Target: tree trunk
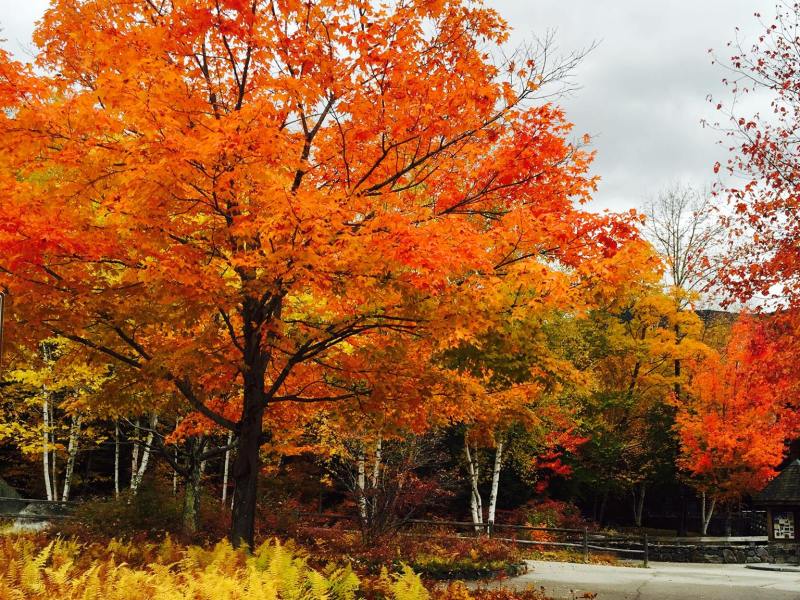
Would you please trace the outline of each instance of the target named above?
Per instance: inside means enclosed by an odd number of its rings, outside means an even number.
[[[119,422],[118,419],[115,423],[114,452],[114,491],[115,499],[118,499],[120,492],[120,437]]]
[[[677,535],[680,537],[686,537],[688,534],[688,497],[686,485],[681,482],[679,487],[680,503],[680,511]]]
[[[363,444],[359,441],[359,447],[357,451],[357,467],[356,490],[357,501],[359,513],[362,523],[362,527],[366,527],[367,511],[366,488],[366,459]]]
[[[609,491],[606,487],[603,491],[602,499],[600,505],[598,519],[598,525],[602,526],[604,522],[605,512],[606,512],[608,497],[609,495]]]
[[[202,475],[202,463],[200,459],[205,445],[201,439],[193,438],[188,441],[188,457],[184,479],[184,498],[182,516],[184,532],[191,535],[196,533],[199,529],[200,500]]]
[[[477,533],[481,533],[483,529],[482,524],[483,524],[482,501],[478,487],[479,475],[479,467],[474,461],[470,451],[468,439],[465,434],[465,457],[468,471],[470,486],[470,508],[475,531]]]
[[[51,462],[51,468],[52,476],[51,483],[53,500],[57,500],[59,498],[57,473],[58,475],[57,464],[56,439],[55,431],[53,430],[50,435],[50,446],[52,447]],[[55,421],[52,401],[49,405],[49,421],[51,425],[51,429],[55,427]]]
[[[245,545],[253,549],[258,480],[261,466],[260,449],[262,442],[264,408],[263,369],[258,374],[249,369],[245,375],[244,406],[238,432],[239,441],[232,471],[234,486],[230,541],[234,547]]]
[[[138,417],[134,424],[134,431],[131,437],[132,443],[131,466],[131,479],[132,481],[139,468],[139,445],[138,438],[140,427],[140,420]]]
[[[71,480],[73,475],[76,458],[78,451],[78,445],[81,423],[81,415],[72,416],[68,446],[68,455],[65,472],[65,476],[62,494],[62,501],[68,501],[71,487]]]
[[[224,506],[226,502],[228,489],[229,470],[231,450],[228,448],[225,453],[223,474],[222,491],[221,504]],[[233,432],[229,431],[228,433],[226,446],[230,446],[233,438]]]
[[[177,495],[178,479],[179,474],[177,469],[173,468],[172,481],[172,494],[174,498]],[[173,459],[176,466],[179,464],[179,452],[176,444],[173,450]],[[181,421],[180,417],[177,417],[176,420],[175,429],[177,429]],[[164,452],[169,452],[165,447]]]
[[[725,525],[725,537],[731,537],[732,533],[732,506],[730,502],[726,504]]]
[[[634,502],[634,518],[636,527],[642,527],[642,520],[646,489],[646,482],[642,482],[637,495],[636,486],[633,490]]]
[[[49,401],[48,395],[45,390],[42,407],[43,409],[43,450],[42,454],[43,460],[43,472],[45,488],[47,500],[51,501],[55,499],[51,483],[51,477],[49,461],[50,455],[50,436],[49,432],[50,428]]]
[[[489,531],[492,531],[495,521],[496,508],[499,488],[499,483],[502,464],[504,441],[502,436],[498,436],[496,443],[496,449],[493,469],[490,499],[488,511],[488,523]]]
[[[188,474],[185,480],[183,510],[183,528],[186,533],[191,534],[195,534],[199,529],[200,491],[200,485],[201,477],[199,464],[194,463],[188,470]]]
[[[704,490],[701,495],[701,535],[706,537],[709,524],[713,514],[716,502],[716,498],[712,498],[710,505],[707,505],[707,496]]]
[[[373,500],[369,508],[370,518],[374,521],[378,516],[379,506],[374,496],[379,485],[380,479],[380,474],[382,463],[382,437],[379,433],[375,445],[375,453],[372,471],[370,478],[370,486],[373,491]]]
[[[373,489],[377,487],[379,479],[381,465],[382,459],[382,436],[379,434],[376,441],[375,452],[375,456],[371,478],[371,484]]]
[[[234,547],[246,546],[253,549],[259,473],[261,469],[260,448],[265,441],[263,421],[267,401],[281,389],[281,384],[290,373],[292,363],[286,365],[272,383],[269,390],[265,390],[265,376],[270,356],[262,347],[264,324],[269,320],[280,317],[282,299],[274,303],[269,313],[265,313],[264,302],[259,298],[245,297],[241,311],[242,316],[243,362],[243,410],[235,432],[238,438],[237,451],[232,470],[232,476],[234,484],[230,539]]]
[[[172,482],[172,495],[175,496],[177,495],[177,488],[178,472],[173,469]],[[173,458],[177,464],[178,461],[178,452],[176,447],[173,453]]]
[[[147,436],[146,441],[141,454],[141,461],[138,465],[138,469],[132,475],[130,488],[131,496],[128,500],[130,504],[132,496],[133,498],[137,493],[146,471],[151,453],[155,429],[158,423],[158,416],[154,413],[150,420],[150,430]]]

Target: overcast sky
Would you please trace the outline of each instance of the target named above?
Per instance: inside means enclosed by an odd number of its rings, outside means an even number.
[[[701,127],[701,119],[715,117],[706,97],[724,95],[720,81],[724,75],[721,69],[712,65],[708,50],[712,48],[727,56],[725,45],[740,27],[740,36],[751,40],[760,29],[752,13],[759,11],[767,18],[774,14],[774,0],[662,0],[658,2],[627,0],[486,0],[486,4],[497,8],[514,28],[513,45],[556,29],[556,41],[561,51],[579,50],[597,41],[598,45],[576,70],[576,81],[582,88],[561,102],[579,133],[592,133],[598,156],[593,169],[602,179],[593,205],[618,210],[637,206],[645,199],[676,180],[701,186],[713,181],[712,166],[722,156],[715,143],[719,135]],[[0,24],[6,47],[21,58],[31,55],[31,31],[48,4],[48,0],[0,0]]]

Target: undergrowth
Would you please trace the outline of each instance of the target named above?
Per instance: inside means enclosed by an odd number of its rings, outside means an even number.
[[[400,535],[382,540],[382,543],[369,545],[362,542],[358,533],[329,528],[306,528],[297,532],[298,542],[302,543],[317,560],[334,560],[338,557],[346,557],[360,573],[378,573],[384,566],[399,570],[404,563],[409,565],[424,578],[437,579],[476,579],[501,578],[516,571],[523,560],[522,551],[514,545],[492,538],[455,537],[451,535],[433,536]]]
[[[142,600],[187,600],[191,599],[236,600],[351,600],[365,597],[359,594],[360,581],[350,567],[330,566],[321,571],[309,567],[306,557],[290,544],[284,545],[277,541],[266,542],[249,555],[222,541],[208,550],[197,546],[179,547],[167,539],[161,545],[149,544],[141,547],[112,540],[104,548],[102,544],[81,544],[72,540],[55,539],[42,547],[36,540],[25,536],[3,536],[0,540],[0,598],[24,600]],[[425,600],[430,597],[418,576],[408,567],[395,576],[385,573],[375,585],[387,600]]]
[[[167,536],[160,542],[141,540],[123,542],[118,540],[82,542],[75,538],[50,538],[44,533],[0,536],[0,598],[16,600],[407,600],[546,600],[541,592],[533,590],[518,592],[500,588],[471,590],[459,582],[429,588],[411,566],[402,563],[392,574],[384,565],[379,574],[359,576],[348,563],[342,566],[340,559],[325,565],[292,542],[267,541],[250,554],[232,548],[226,541],[208,547],[186,546]],[[491,555],[490,549],[484,549],[485,555]]]

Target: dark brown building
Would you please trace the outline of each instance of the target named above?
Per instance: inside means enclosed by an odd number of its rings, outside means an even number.
[[[767,512],[767,528],[770,542],[800,542],[800,469],[800,458],[791,463],[759,493],[754,498],[754,503],[764,507]]]

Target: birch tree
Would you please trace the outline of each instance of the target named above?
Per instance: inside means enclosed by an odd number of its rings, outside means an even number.
[[[437,486],[420,481],[416,474],[417,469],[428,468],[442,458],[435,449],[438,434],[432,432],[416,435],[408,433],[387,435],[384,431],[376,434],[374,430],[369,433],[363,432],[357,437],[345,437],[337,432],[332,438],[329,433],[325,437],[326,450],[330,450],[332,442],[337,447],[323,463],[327,471],[346,487],[353,499],[364,542],[374,544],[386,536],[395,534],[400,526],[413,516],[417,511],[434,504],[439,494]]]
[[[465,434],[464,443],[464,452],[467,468],[468,478],[470,489],[470,511],[474,528],[476,533],[483,533],[483,528],[482,526],[484,521],[482,500],[479,488],[480,467],[477,461],[477,448],[471,450],[468,435]]]
[[[41,387],[42,403],[43,426],[42,430],[43,442],[42,458],[43,456],[43,475],[45,486],[47,500],[51,501],[56,500],[55,461],[55,455],[53,454],[51,459],[52,437],[51,403],[50,393],[45,382]],[[52,370],[51,348],[46,342],[41,345],[42,356],[45,367],[48,371]]]
[[[490,534],[494,527],[497,504],[497,500],[499,491],[500,475],[503,463],[504,437],[502,434],[496,435],[494,458],[491,483],[491,487],[487,523]]]
[[[69,500],[71,486],[75,463],[78,452],[79,440],[82,416],[79,414],[71,417],[71,421],[67,451],[67,458],[65,470],[62,497],[62,501],[65,502]]]
[[[222,486],[222,491],[221,502],[223,506],[225,505],[228,492],[228,485],[229,471],[231,448],[233,437],[233,431],[228,431],[226,443],[227,448],[224,455],[224,462]]]
[[[158,422],[158,415],[154,413],[150,416],[149,427],[147,430],[145,442],[141,450],[141,461],[137,451],[132,463],[132,471],[130,485],[130,495],[128,500],[128,504],[136,496],[148,466],[153,446],[154,437],[156,433],[156,429]],[[137,425],[137,430],[142,428]]]
[[[43,473],[47,500],[51,501],[55,500],[55,494],[54,483],[52,479],[52,472],[50,468],[51,452],[51,443],[50,402],[48,392],[43,389],[42,409],[43,421],[42,433],[43,441],[42,447]]]
[[[716,504],[716,498],[714,497],[709,498],[705,490],[701,491],[701,535],[707,535],[708,527],[712,518]]]
[[[6,373],[4,394],[14,399],[15,410],[3,416],[0,427],[3,439],[18,447],[23,454],[39,456],[42,479],[46,499],[53,501],[63,500],[71,495],[82,427],[86,422],[85,409],[108,381],[109,376],[104,364],[87,364],[84,353],[75,352],[75,347],[66,340],[58,338],[48,338],[39,342],[34,352],[22,350],[15,353],[15,362]],[[93,431],[91,438],[92,443],[102,438]],[[63,470],[59,468],[59,456],[64,457]]]

